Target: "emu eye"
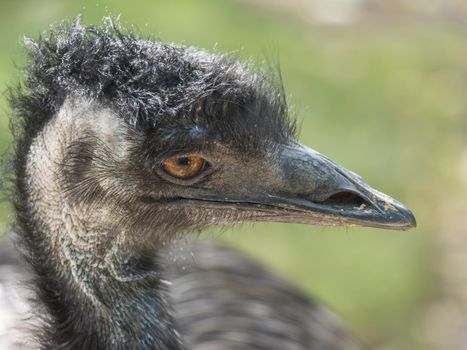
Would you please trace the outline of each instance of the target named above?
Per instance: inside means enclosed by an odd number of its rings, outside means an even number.
[[[199,156],[195,155],[190,155],[188,156],[178,157],[165,160],[162,164],[164,171],[168,174],[176,178],[181,179],[190,179],[195,177],[201,173],[206,167],[208,163],[205,159]]]

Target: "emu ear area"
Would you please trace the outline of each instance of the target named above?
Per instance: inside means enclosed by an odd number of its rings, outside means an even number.
[[[213,181],[209,187],[196,187],[173,199],[172,205],[203,208],[218,215],[222,210],[229,214],[234,213],[244,221],[268,221],[337,226],[364,226],[398,230],[406,230],[416,226],[416,222],[412,213],[404,205],[392,198],[370,187],[361,177],[337,164],[315,151],[299,144],[280,146],[276,154],[266,159],[257,159],[231,165],[223,171],[221,180]]]

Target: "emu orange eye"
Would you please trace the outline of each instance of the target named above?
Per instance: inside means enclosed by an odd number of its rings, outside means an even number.
[[[178,157],[165,160],[162,164],[164,171],[170,175],[176,178],[183,179],[190,179],[195,177],[200,174],[205,167],[207,163],[205,159],[199,156],[195,155],[190,155],[188,156]]]

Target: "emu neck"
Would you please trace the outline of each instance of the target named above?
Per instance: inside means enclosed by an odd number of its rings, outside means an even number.
[[[89,136],[98,131],[103,135],[94,135],[104,142],[114,152],[125,153],[119,142],[124,129],[109,111],[97,108],[85,103],[66,102],[58,114],[50,120],[32,141],[25,165],[25,179],[19,189],[22,207],[25,213],[19,213],[27,255],[37,275],[37,292],[48,313],[42,344],[42,348],[68,349],[180,349],[178,337],[169,311],[159,264],[154,254],[144,254],[132,240],[139,233],[118,225],[122,220],[116,218],[129,213],[116,213],[104,203],[91,205],[88,201],[70,197],[71,190],[66,175],[67,167],[66,158],[71,146],[85,135]]]

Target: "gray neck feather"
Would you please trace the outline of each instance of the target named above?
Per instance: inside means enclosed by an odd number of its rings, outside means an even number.
[[[81,331],[92,334],[87,337],[95,337],[95,347],[101,349],[179,349],[178,335],[174,327],[165,296],[164,285],[158,266],[157,260],[151,261],[151,269],[138,269],[138,252],[134,240],[138,233],[120,225],[125,212],[118,212],[104,202],[91,204],[70,199],[63,168],[68,148],[84,135],[97,137],[116,158],[124,160],[128,144],[126,139],[129,132],[127,125],[108,109],[102,108],[88,101],[76,98],[67,100],[59,112],[45,126],[31,144],[26,167],[29,206],[28,210],[46,251],[53,255],[49,259],[55,266],[56,279],[62,281],[64,289],[55,293],[68,293],[63,298],[73,300],[78,309],[70,311],[67,322],[77,324],[65,325],[75,330],[70,332],[69,339],[63,333],[55,345],[78,349],[85,344],[78,339],[84,334],[72,334]],[[54,314],[55,307],[47,305],[53,324],[57,324],[64,316]],[[103,191],[113,180],[102,177],[98,182]]]

